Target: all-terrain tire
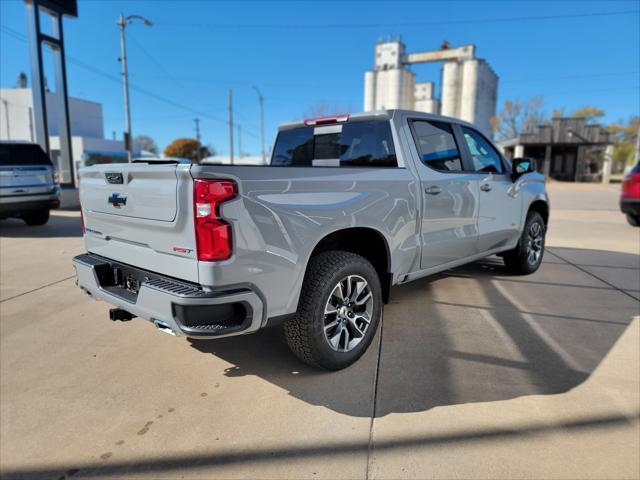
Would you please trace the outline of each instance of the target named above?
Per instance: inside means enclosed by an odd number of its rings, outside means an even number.
[[[380,320],[382,307],[382,293],[379,276],[372,264],[362,256],[347,251],[326,251],[311,258],[304,279],[296,314],[284,324],[284,331],[287,343],[294,354],[305,363],[314,367],[330,370],[339,370],[351,365],[361,357],[373,340]],[[349,351],[336,351],[331,345],[325,333],[325,308],[338,283],[350,276],[357,276],[365,279],[372,295],[372,312],[369,324],[358,344]]]
[[[50,213],[48,209],[44,210],[40,210],[22,215],[22,218],[28,226],[38,226],[46,224],[49,221]]]
[[[533,273],[538,269],[542,261],[545,247],[546,225],[539,212],[529,210],[523,231],[517,246],[513,249],[504,253],[503,258],[506,268],[511,273],[521,275],[525,275]],[[532,249],[539,253],[532,253]],[[531,234],[535,231],[535,235]]]

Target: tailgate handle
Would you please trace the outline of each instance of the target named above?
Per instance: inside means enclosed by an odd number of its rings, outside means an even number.
[[[108,198],[108,203],[112,204],[114,207],[119,208],[123,205],[126,205],[127,197],[116,192],[113,192]]]

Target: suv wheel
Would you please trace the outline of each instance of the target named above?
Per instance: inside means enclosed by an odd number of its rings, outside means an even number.
[[[50,213],[48,209],[44,210],[41,210],[22,215],[22,219],[30,226],[36,226],[43,225],[47,223],[49,219]]]
[[[297,357],[309,365],[330,370],[339,370],[352,364],[361,357],[372,341],[378,326],[381,315],[382,297],[379,277],[371,263],[363,257],[349,252],[339,251],[330,251],[318,254],[310,260],[303,284],[297,312],[284,326],[284,330],[287,342],[290,348]]]
[[[527,218],[523,232],[516,248],[510,251],[504,253],[503,257],[507,270],[513,273],[522,275],[534,273],[541,264],[544,253],[546,229],[544,221],[542,217],[538,212],[530,211],[527,216]]]

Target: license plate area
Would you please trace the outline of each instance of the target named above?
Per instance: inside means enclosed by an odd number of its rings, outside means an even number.
[[[91,262],[97,277],[98,285],[105,291],[130,303],[136,303],[139,292],[143,284],[147,284],[152,288],[158,288],[158,285],[164,285],[163,290],[171,290],[170,293],[180,296],[198,296],[203,293],[193,285],[171,279],[165,276],[106,259],[102,261],[97,258]]]
[[[98,273],[98,279],[101,287],[105,290],[131,303],[135,303],[141,286],[143,282],[150,280],[150,277],[137,269],[118,264],[110,264],[106,263],[95,268]]]

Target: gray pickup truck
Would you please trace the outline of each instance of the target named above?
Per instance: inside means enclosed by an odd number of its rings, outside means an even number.
[[[324,369],[341,369],[355,362],[370,345],[379,323],[383,303],[388,300],[391,287],[495,254],[502,256],[507,269],[517,275],[536,272],[542,260],[549,210],[544,179],[531,159],[516,159],[511,163],[473,125],[451,118],[400,110],[390,110],[301,121],[280,126],[269,166],[242,166],[146,160],[126,164],[93,166],[80,170],[80,192],[87,252],[74,258],[78,286],[90,296],[112,304],[111,319],[127,320],[136,316],[148,319],[165,332],[181,336],[210,339],[254,332],[266,326],[283,322],[286,339],[293,352],[305,363]]]

